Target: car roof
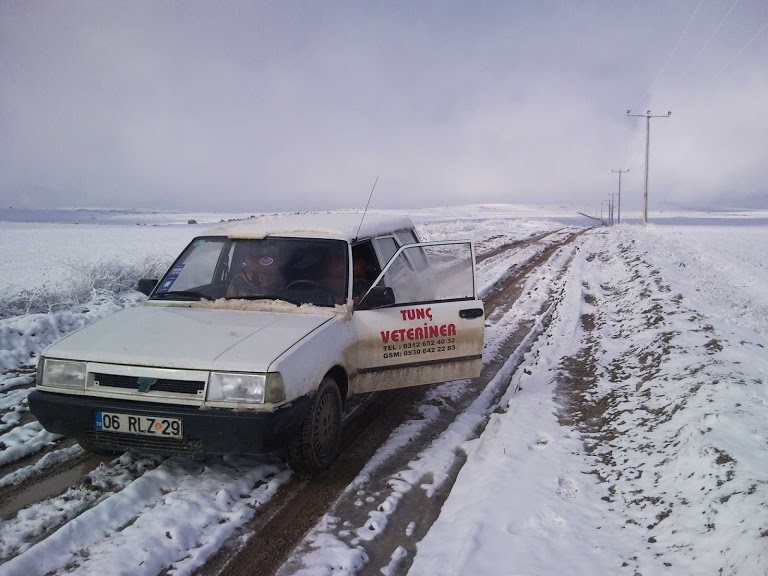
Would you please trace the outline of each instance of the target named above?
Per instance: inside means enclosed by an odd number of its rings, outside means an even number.
[[[410,218],[368,213],[364,217],[360,212],[345,212],[343,213],[312,213],[265,215],[241,221],[230,222],[204,232],[205,236],[218,236],[225,235],[232,239],[260,239],[269,236],[321,238],[336,239],[349,241],[383,235],[405,229],[413,229],[413,223]]]

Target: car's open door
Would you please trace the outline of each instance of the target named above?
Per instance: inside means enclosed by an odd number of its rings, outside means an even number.
[[[414,244],[401,247],[388,263],[373,286],[361,300],[352,317],[358,341],[357,359],[358,371],[352,383],[355,393],[419,385],[443,381],[477,377],[481,371],[484,328],[483,302],[478,300],[476,293],[473,245],[468,240]]]

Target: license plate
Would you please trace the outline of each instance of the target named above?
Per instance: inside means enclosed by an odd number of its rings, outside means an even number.
[[[182,419],[178,418],[155,417],[103,412],[95,412],[95,427],[96,431],[115,432],[173,438],[183,438]]]

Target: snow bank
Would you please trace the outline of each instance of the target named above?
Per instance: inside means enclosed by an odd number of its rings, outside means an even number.
[[[727,291],[750,275],[760,259],[740,234],[709,230],[730,239],[729,247],[712,250],[738,252],[737,243],[746,254],[732,275],[719,275],[716,265],[707,272],[708,292],[695,290],[704,268],[677,264],[690,261],[691,252],[704,256],[708,240],[700,230],[676,242],[659,245],[659,231],[652,228],[624,227],[593,233],[572,265],[563,298],[554,320],[513,380],[523,391],[504,399],[505,411],[494,414],[480,438],[465,445],[469,456],[438,518],[419,546],[409,574],[498,574],[500,565],[509,573],[584,574],[640,573],[645,574],[765,574],[768,567],[765,466],[768,461],[768,342],[761,334],[740,325],[739,303],[712,299],[707,295]],[[728,306],[736,308],[730,316],[725,313]]]
[[[0,392],[22,384],[34,382],[34,374],[19,376],[17,371],[34,367],[41,352],[48,346],[66,334],[126,307],[145,300],[145,296],[137,292],[129,292],[114,294],[106,292],[97,292],[85,303],[74,306],[69,309],[46,314],[39,313],[13,317],[0,320]]]

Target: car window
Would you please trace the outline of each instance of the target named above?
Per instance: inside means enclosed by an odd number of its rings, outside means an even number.
[[[473,299],[475,291],[471,245],[467,242],[450,242],[452,243],[424,244],[404,247],[389,264],[375,286],[383,288],[387,287],[392,289],[395,299],[395,304],[403,304],[434,301]],[[424,259],[428,267],[424,270],[415,270],[411,263],[415,256]]]
[[[156,293],[166,293],[172,291],[181,291],[193,289],[203,285],[207,285],[212,282],[217,262],[226,243],[225,239],[197,239],[191,243],[160,283]]]
[[[413,231],[409,230],[402,230],[395,233],[395,234],[401,246],[403,245],[414,244],[418,242],[418,241]]]
[[[428,265],[426,259],[422,250],[409,250],[406,255],[413,268],[417,270],[425,270]],[[417,243],[418,241],[413,230],[401,230],[401,231],[394,232],[400,246],[403,246]]]
[[[381,271],[377,263],[377,257],[371,240],[367,240],[357,244],[352,247],[352,263],[353,273],[352,296],[355,303],[358,303],[362,297],[370,288],[379,275]]]
[[[225,238],[198,238],[192,242],[162,280],[154,295],[167,299],[173,298],[174,293],[193,291],[207,298],[283,299],[294,303],[330,306],[343,303],[347,298],[350,274],[348,245],[345,241],[296,238],[268,238],[261,239],[229,240]]]
[[[398,250],[398,246],[394,238],[394,237],[389,236],[376,238],[375,242],[380,254],[382,266],[386,265],[386,263],[390,261],[392,257]]]

